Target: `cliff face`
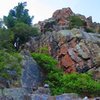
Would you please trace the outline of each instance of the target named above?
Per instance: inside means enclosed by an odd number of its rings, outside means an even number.
[[[78,29],[75,28],[71,29],[68,28],[70,23],[69,18],[71,16],[78,16],[82,19],[80,20],[84,20],[86,24],[85,28],[94,28],[94,24],[92,21],[92,17],[91,17],[86,18],[85,16],[78,14],[74,14],[70,8],[63,8],[63,9],[55,11],[52,17],[42,22],[37,23],[39,24],[34,25],[39,28],[42,33],[39,37],[35,37],[30,40],[26,45],[31,51],[34,51],[39,52],[39,49],[42,47],[48,47],[48,51],[54,58],[58,60],[59,64],[59,66],[61,66],[65,72],[69,73],[78,71],[77,72],[81,73],[85,72],[94,67],[96,67],[95,64],[95,58],[98,56],[100,56],[100,34],[94,33],[89,33],[85,32],[84,28],[82,27],[81,27]],[[95,27],[94,31],[97,28],[96,25],[100,25],[96,23],[95,22]]]
[[[48,52],[55,58],[59,61],[59,65],[63,68],[65,72],[69,73],[77,71],[81,73],[81,72],[85,72],[92,68],[92,67],[96,67],[94,66],[95,62],[95,59],[98,55],[99,57],[100,49],[100,48],[98,44],[100,43],[99,35],[97,34],[87,33],[81,30],[77,29],[74,29],[70,30],[61,30],[57,32],[46,32],[46,33],[41,35],[39,39],[38,38],[34,38],[29,42],[31,43],[27,43],[27,47],[32,51],[34,51],[39,52],[39,48],[44,47],[48,47],[49,51]]]

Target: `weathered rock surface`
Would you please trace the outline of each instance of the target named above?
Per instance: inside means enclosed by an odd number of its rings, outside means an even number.
[[[23,96],[27,94],[27,91],[24,88],[10,88],[10,89],[5,89],[3,90],[3,96],[0,90],[0,97],[2,97],[3,98],[3,97],[6,97],[7,98],[6,100],[23,100]],[[13,99],[8,99],[8,98],[13,98]],[[3,100],[5,100],[4,98]],[[2,99],[1,100],[2,100]]]
[[[89,33],[85,32],[85,29],[81,27],[80,29],[76,29],[74,28],[70,30],[68,30],[69,23],[69,17],[75,15],[79,17],[83,20],[84,20],[86,25],[84,26],[87,28],[92,29],[96,32],[98,32],[100,29],[100,24],[98,23],[93,23],[92,18],[91,16],[87,18],[84,15],[72,13],[74,12],[69,8],[64,8],[59,10],[58,10],[54,12],[52,18],[50,18],[44,21],[38,23],[37,25],[42,33],[40,37],[34,38],[28,43],[27,47],[32,51],[34,51],[39,52],[39,48],[44,47],[48,47],[48,50],[49,54],[50,54],[59,61],[59,65],[64,69],[64,71],[68,73],[74,72],[78,71],[76,72],[82,73],[87,71],[92,68],[96,66],[95,62],[95,58],[97,57],[100,52],[100,34],[94,33]],[[100,60],[98,61],[99,63],[100,61]]]
[[[43,92],[44,93],[40,92],[42,93],[36,93],[38,92],[34,93],[30,94],[31,93],[27,93],[26,89],[22,88],[14,88],[12,89],[4,89],[3,93],[4,91],[4,96],[2,96],[1,92],[0,94],[0,98],[8,98],[6,99],[1,99],[4,100],[81,100],[81,98],[76,94],[72,93],[64,94],[56,96],[51,96]]]
[[[93,22],[92,20],[92,16],[87,17],[87,18],[83,15],[79,14],[75,14],[68,6],[68,8],[64,8],[57,10],[53,13],[52,17],[43,21],[39,21],[39,23],[34,25],[39,28],[41,32],[44,32],[50,30],[48,31],[53,31],[53,30],[57,31],[63,29],[70,28],[70,23],[71,23],[69,19],[70,19],[70,16],[77,16],[82,20],[84,21],[84,25],[82,26],[86,29],[90,29],[88,30],[93,31],[97,33],[100,33],[100,23]],[[81,29],[81,26],[80,27]]]
[[[69,17],[74,14],[70,8],[65,8],[58,10],[54,12],[52,17],[57,21],[59,25],[68,25],[69,21],[68,20]]]
[[[25,88],[13,88],[9,89],[4,89],[3,93],[5,94],[3,96],[0,90],[0,100],[99,100],[100,98],[100,97],[91,98],[85,99],[83,98],[85,97],[82,98],[76,94],[74,93],[67,93],[60,95],[55,96],[51,96],[47,94],[43,93],[39,94],[41,93],[31,93],[33,94],[27,93],[27,92]]]
[[[31,45],[26,47],[33,51],[39,52],[39,48],[44,47],[44,46],[48,47],[48,52],[55,58],[59,61],[59,65],[63,68],[65,72],[69,73],[77,71],[80,73],[85,72],[94,67],[95,67],[94,64],[95,58],[100,52],[100,48],[98,44],[100,44],[100,35],[95,33],[96,34],[84,32],[83,30],[79,29],[74,29],[70,30],[61,30],[57,32],[53,31],[54,32],[46,32],[46,33],[41,35],[39,39],[38,38],[34,38],[28,43]]]
[[[23,65],[22,76],[21,80],[22,82],[22,87],[27,88],[25,89],[31,90],[35,87],[39,87],[37,86],[40,85],[42,81],[41,73],[42,73],[39,66],[36,62],[36,61],[32,59],[34,58],[32,58],[27,50],[23,50],[21,53],[23,57],[22,67]]]

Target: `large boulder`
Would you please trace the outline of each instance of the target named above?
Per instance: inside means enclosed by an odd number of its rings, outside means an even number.
[[[23,57],[22,67],[23,65],[22,74],[22,79],[21,77],[22,87],[23,87],[29,90],[31,90],[36,87],[38,87],[38,85],[40,85],[42,81],[42,79],[41,74],[42,76],[41,72],[42,73],[39,66],[33,58],[32,58],[27,50],[23,50],[21,53]]]

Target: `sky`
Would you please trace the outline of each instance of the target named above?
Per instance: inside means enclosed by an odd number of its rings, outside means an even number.
[[[70,7],[74,13],[78,13],[87,16],[85,17],[92,16],[93,22],[99,22],[100,24],[100,0],[0,0],[0,18],[3,18],[4,15],[8,15],[9,10],[15,7],[16,5],[17,7],[18,2],[27,2],[27,7],[25,8],[29,9],[29,14],[32,16],[34,16],[33,23],[34,24],[38,22],[38,21],[42,21],[51,17],[54,11],[58,10],[58,9]]]

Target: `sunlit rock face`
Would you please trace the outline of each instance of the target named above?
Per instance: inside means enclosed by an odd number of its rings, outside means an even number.
[[[58,60],[59,64],[59,66],[61,66],[66,73],[76,72],[82,73],[87,71],[93,67],[94,67],[95,59],[100,52],[100,48],[98,44],[100,43],[99,34],[88,33],[83,31],[84,30],[77,29],[74,29],[70,30],[61,30],[57,32],[47,32],[44,34],[42,34],[40,38],[32,38],[32,40],[28,43],[31,45],[27,47],[32,51],[34,51],[39,52],[39,48],[44,47],[48,47],[48,53],[54,57],[54,58]]]
[[[57,21],[59,25],[68,25],[69,21],[68,20],[69,17],[74,14],[70,8],[68,7],[69,8],[64,8],[56,11],[54,12],[52,17]]]
[[[90,69],[93,67],[95,67],[94,64],[94,59],[98,54],[100,51],[100,47],[95,43],[100,43],[99,38],[95,36],[92,34],[87,35],[88,33],[82,31],[77,29],[75,29],[70,31],[66,30],[62,30],[57,33],[56,32],[56,36],[55,34],[57,40],[53,40],[57,42],[56,46],[51,46],[55,44],[54,43],[53,41],[50,43],[51,51],[50,51],[52,56],[56,57],[56,58],[59,62],[60,66],[64,69],[64,71],[69,73],[72,72],[78,71],[79,73],[88,71]],[[61,35],[59,39],[57,39],[57,35]],[[55,50],[56,47],[57,47],[59,48]]]
[[[96,33],[99,29],[100,24],[98,23],[93,23],[92,18],[91,16],[87,18],[84,15],[72,13],[74,12],[69,8],[64,8],[54,12],[52,18],[47,19],[43,21],[41,21],[37,24],[34,26],[38,27],[41,33],[41,36],[37,37],[33,37],[30,41],[26,47],[28,47],[30,51],[34,52],[39,52],[39,48],[44,47],[48,47],[48,53],[52,55],[54,58],[58,60],[59,64],[58,64],[66,73],[77,72],[81,73],[85,72],[94,67],[95,67],[95,59],[98,55],[100,52],[100,34],[94,33],[87,33],[83,27],[69,29],[69,17],[74,15],[79,17],[83,20],[85,21],[85,28],[94,29],[94,30]]]
[[[22,57],[23,55],[22,68],[23,66],[22,71],[22,75],[21,79],[22,87],[27,89],[29,93],[30,92],[31,92],[33,88],[37,88],[38,86],[39,85],[40,85],[42,81],[42,76],[41,78],[42,74],[41,76],[42,73],[39,66],[36,62],[30,55],[30,54],[27,50],[23,50],[22,52],[21,50]]]

